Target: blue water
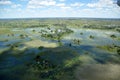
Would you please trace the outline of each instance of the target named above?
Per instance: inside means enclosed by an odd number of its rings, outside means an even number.
[[[116,59],[116,56],[107,52],[103,50],[97,49],[96,46],[109,45],[110,45],[114,44],[119,46],[120,45],[120,41],[116,39],[112,39],[110,36],[111,34],[115,34],[118,37],[120,37],[119,33],[118,32],[110,31],[99,30],[83,29],[73,29],[74,31],[74,33],[68,35],[63,37],[64,38],[60,41],[62,42],[64,47],[69,47],[74,50],[81,55],[87,52],[93,57],[93,59],[99,63],[107,63],[105,62],[113,59],[112,57],[114,56]],[[17,28],[12,30],[13,32],[16,31],[16,32],[19,31],[23,32],[23,33],[28,35],[29,36],[22,39],[19,37],[20,33],[13,35],[15,36],[9,36],[8,38],[7,34],[1,35],[0,36],[0,50],[2,50],[6,48],[9,48],[8,44],[18,44],[18,49],[24,47],[26,47],[26,45],[24,45],[24,41],[25,42],[31,41],[31,39],[38,39],[44,41],[53,42],[57,43],[57,41],[55,40],[46,39],[40,36],[41,34],[38,32],[42,29],[45,29],[43,28],[33,28],[21,29],[17,29]],[[4,54],[0,54],[0,71],[3,71],[3,74],[7,69],[11,69],[16,67],[17,66],[26,65],[24,64],[32,60],[34,56],[28,55],[34,53],[36,54],[41,52],[41,50],[39,50],[36,48],[26,48],[28,49],[22,52],[26,54],[22,54],[24,55],[18,57],[14,56],[12,51],[8,51]],[[73,43],[73,39],[78,39],[80,40],[80,44],[75,44]],[[94,36],[94,39],[90,39],[89,36],[92,35]],[[33,29],[37,31],[34,32],[32,31]],[[69,46],[70,42],[72,45],[73,46]],[[6,39],[8,39],[8,41],[3,41]],[[8,80],[8,78],[3,78],[6,80]],[[82,31],[83,35],[80,34]],[[52,56],[51,59],[52,57],[54,61],[54,59]],[[0,76],[1,78],[1,73]],[[5,76],[4,74],[3,76]]]

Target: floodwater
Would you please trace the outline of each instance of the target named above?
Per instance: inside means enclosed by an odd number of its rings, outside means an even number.
[[[14,79],[10,78],[10,76],[6,77],[6,78],[4,77],[7,73],[7,75],[12,75],[12,76],[17,73],[14,68],[21,66],[21,67],[26,63],[30,63],[28,62],[32,61],[33,54],[31,53],[36,53],[36,54],[42,51],[38,49],[39,45],[44,47],[47,48],[54,48],[59,47],[58,43],[57,41],[48,39],[41,37],[41,35],[40,31],[43,30],[47,30],[43,28],[29,28],[23,29],[16,28],[10,30],[14,33],[12,34],[0,34],[0,74],[1,79],[3,78],[3,80],[16,80],[17,78],[17,77]],[[120,33],[113,31],[102,30],[84,29],[71,29],[75,32],[67,35],[66,35],[61,39],[62,47],[69,47],[74,50],[78,53],[80,54],[78,55],[84,55],[82,54],[87,53],[96,61],[94,62],[102,63],[102,64],[107,62],[108,61],[119,62],[119,57],[115,56],[117,55],[109,54],[112,52],[110,52],[96,48],[96,46],[111,45],[113,45],[114,44],[119,46],[120,44],[120,40],[111,38],[110,35],[114,34],[115,35],[119,38],[120,37]],[[20,53],[14,52],[9,49],[11,45],[16,45],[18,46],[14,49],[20,51]],[[78,39],[80,40],[80,44],[74,44],[73,41],[74,39],[78,40]],[[27,54],[21,54],[22,49],[23,50],[26,50],[23,52]],[[95,37],[91,39],[89,36],[91,35]],[[22,74],[19,70],[18,73]],[[9,73],[12,71],[13,71],[13,73]],[[71,46],[68,45],[71,43]],[[51,57],[53,58],[52,55]],[[34,30],[36,31],[33,31]],[[19,55],[20,54],[22,55]]]

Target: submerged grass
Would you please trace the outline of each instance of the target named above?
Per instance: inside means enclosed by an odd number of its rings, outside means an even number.
[[[114,45],[107,45],[103,46],[97,46],[97,48],[105,50],[112,53],[116,54],[116,53],[120,55],[120,46]]]
[[[10,29],[8,28],[0,28],[0,34],[5,34],[12,33]]]

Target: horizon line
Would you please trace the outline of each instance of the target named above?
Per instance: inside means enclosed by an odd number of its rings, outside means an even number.
[[[56,19],[56,18],[60,19],[64,18],[69,19],[69,18],[74,19],[120,19],[120,18],[110,18],[98,17],[24,17],[18,18],[20,17],[13,18],[15,17],[11,18],[13,17],[9,18],[0,18],[1,19]]]

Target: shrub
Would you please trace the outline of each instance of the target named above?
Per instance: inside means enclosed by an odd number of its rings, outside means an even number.
[[[113,34],[109,36],[112,38],[116,38],[116,35]]]
[[[94,36],[90,35],[89,38],[94,39]]]

